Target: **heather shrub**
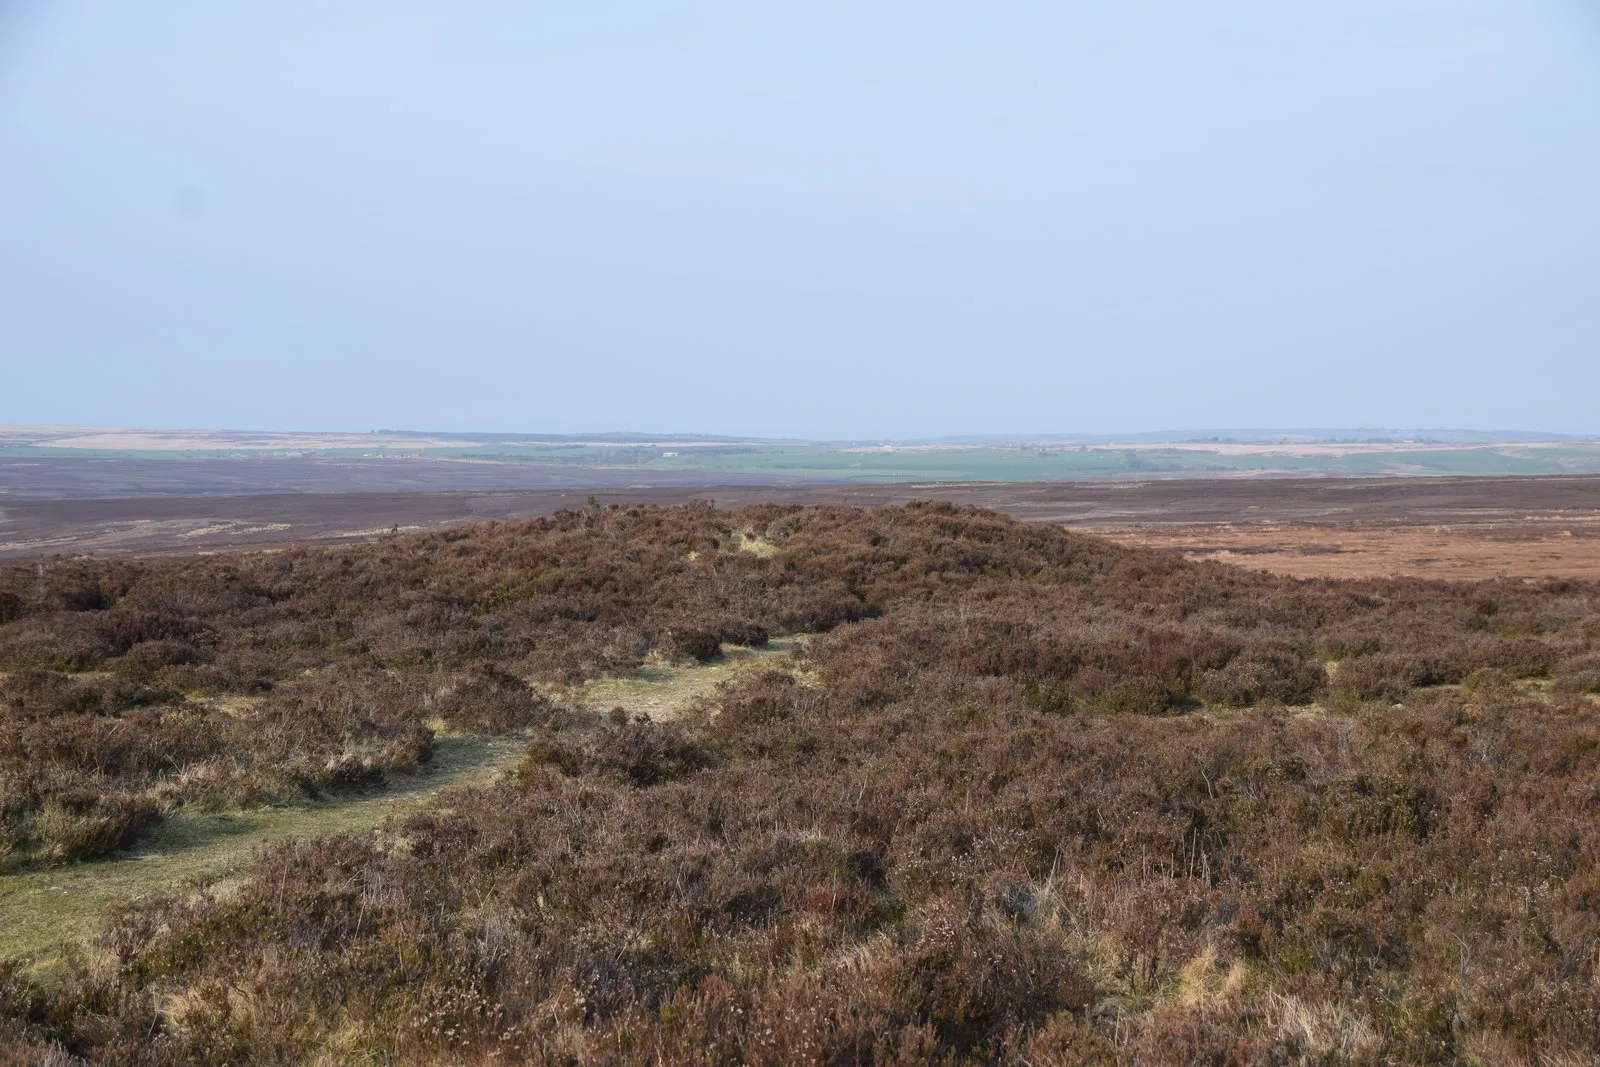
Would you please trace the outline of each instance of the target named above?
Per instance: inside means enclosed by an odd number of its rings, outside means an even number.
[[[1234,659],[1221,668],[1204,672],[1195,683],[1194,695],[1207,703],[1244,707],[1263,702],[1276,702],[1291,705],[1310,704],[1326,683],[1326,673],[1319,663],[1305,660],[1291,651],[1266,648]]]
[[[97,686],[55,671],[24,669],[0,679],[0,700],[4,701],[5,714],[8,720],[44,719],[62,716],[92,714],[104,709],[103,691]]]
[[[1103,675],[1094,678],[1083,702],[1086,709],[1102,714],[1125,714],[1158,715],[1166,713],[1173,706],[1174,698],[1167,685],[1159,678],[1148,675],[1136,675],[1132,677],[1114,678]]]
[[[1341,661],[1333,684],[1334,690],[1340,696],[1360,701],[1401,701],[1415,688],[1462,681],[1465,671],[1445,660],[1408,653],[1379,653]]]
[[[534,725],[550,725],[560,712],[551,701],[535,693],[525,681],[492,664],[475,666],[454,676],[445,686],[434,693],[428,705],[436,715],[457,729],[485,732],[510,731]]]
[[[519,774],[524,781],[538,781],[537,767],[544,766],[556,767],[565,775],[574,777],[589,773],[611,773],[637,787],[646,787],[674,780],[713,765],[717,755],[709,746],[692,738],[673,723],[658,724],[645,719],[629,722],[625,720],[603,726],[584,744],[541,739],[530,744],[526,760]]]
[[[103,932],[98,963],[42,982],[0,965],[0,1046],[103,1063],[279,1062],[840,1064],[953,1063],[1323,1064],[1580,1062],[1600,1045],[1600,833],[1592,816],[1600,758],[1590,587],[1576,584],[1296,581],[1152,553],[946,504],[894,508],[600,509],[329,549],[181,560],[65,561],[0,571],[17,608],[0,636],[0,849],[35,858],[55,844],[126,842],[145,801],[201,803],[201,781],[231,802],[370,788],[431,758],[434,725],[450,731],[528,731],[518,772],[370,835],[281,843],[225,891],[187,890],[120,910]],[[529,686],[632,671],[656,651],[687,663],[797,630],[813,634],[795,662],[743,673],[670,722],[560,710]],[[771,548],[735,552],[735,534]],[[50,664],[102,664],[93,676]]]
[[[1574,657],[1562,665],[1556,677],[1556,685],[1565,691],[1594,694],[1600,692],[1600,654],[1591,653]]]
[[[670,660],[688,661],[705,663],[720,658],[722,654],[722,641],[719,633],[703,629],[681,628],[662,633],[658,648]]]
[[[1471,665],[1503,671],[1514,678],[1545,677],[1560,659],[1557,650],[1548,643],[1536,638],[1524,636],[1479,642],[1474,648],[1471,659]]]

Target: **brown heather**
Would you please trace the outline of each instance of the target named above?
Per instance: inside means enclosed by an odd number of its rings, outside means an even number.
[[[0,1062],[483,1064],[1084,1064],[1591,1063],[1600,1043],[1600,611],[1594,586],[1560,582],[1294,581],[1132,549],[971,509],[917,504],[896,508],[596,509],[341,549],[130,562],[59,560],[1,570],[0,845],[14,866],[51,863],[118,850],[177,806],[261,802],[370,786],[429,757],[433,729],[533,732],[518,773],[374,835],[292,843],[265,853],[242,884],[143,902],[110,921],[95,957],[43,978],[16,962],[0,966]],[[723,643],[813,632],[799,668],[748,676],[676,722],[561,710],[526,685],[633,671],[651,653],[708,660]]]

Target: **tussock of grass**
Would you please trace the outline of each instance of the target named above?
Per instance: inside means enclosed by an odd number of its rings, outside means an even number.
[[[778,553],[778,546],[749,530],[736,533],[732,535],[734,545],[738,551],[751,553],[760,558],[768,558]]]

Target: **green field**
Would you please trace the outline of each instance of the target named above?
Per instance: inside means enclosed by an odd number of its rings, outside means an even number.
[[[659,443],[609,442],[555,443],[500,440],[449,442],[430,440],[414,447],[394,447],[392,440],[366,447],[323,447],[299,450],[255,448],[152,448],[108,449],[19,443],[0,446],[0,456],[16,458],[115,458],[153,460],[317,458],[331,460],[383,459],[401,463],[418,459],[667,473],[699,472],[714,480],[719,476],[757,477],[777,482],[1026,481],[1266,474],[1347,475],[1511,475],[1600,473],[1600,442],[1522,443],[1441,445],[1412,443],[1288,447],[1269,445],[1097,445],[860,446],[819,443],[680,443],[664,437]]]

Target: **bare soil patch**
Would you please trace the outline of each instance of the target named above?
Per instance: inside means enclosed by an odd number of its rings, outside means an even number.
[[[1212,559],[1294,577],[1360,578],[1401,576],[1470,581],[1500,577],[1600,579],[1600,525],[1563,518],[1529,517],[1521,521],[1479,525],[1457,525],[1268,523],[1254,524],[1192,524],[1101,529],[1095,532],[1123,544],[1179,550],[1190,559]]]

